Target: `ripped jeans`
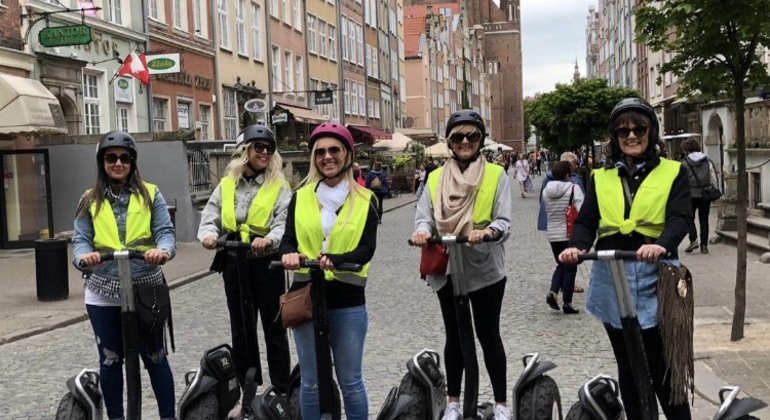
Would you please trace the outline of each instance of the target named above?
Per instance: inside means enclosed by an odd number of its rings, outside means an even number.
[[[104,398],[108,419],[120,419],[124,418],[123,395],[123,348],[121,314],[121,307],[86,305],[88,316],[94,332],[99,354],[101,388]],[[148,372],[153,390],[158,404],[159,415],[160,419],[173,419],[175,415],[175,402],[173,376],[164,349],[148,348],[147,343],[140,338],[139,349],[145,368]]]
[[[350,420],[368,420],[368,399],[363,377],[363,352],[368,323],[368,316],[365,304],[360,306],[327,310],[327,314],[330,332],[329,337],[335,371],[339,382],[344,405],[346,418]],[[320,412],[316,363],[315,342],[313,322],[310,322],[293,329],[301,371],[301,380],[300,399],[302,415],[305,420],[320,420]]]

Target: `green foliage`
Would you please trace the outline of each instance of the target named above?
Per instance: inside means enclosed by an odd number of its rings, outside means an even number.
[[[524,128],[524,140],[526,141],[532,136],[533,132],[532,125],[529,114],[526,111],[529,104],[536,100],[533,98],[529,97],[524,99],[524,110],[525,110],[523,118],[524,118],[523,122]]]
[[[426,158],[425,151],[426,147],[422,144],[416,141],[410,143],[409,150],[414,153],[415,161],[415,165],[419,165],[424,162]]]
[[[410,155],[398,155],[393,158],[393,163],[395,167],[396,168],[400,168],[412,161],[412,156]]]
[[[299,149],[303,150],[308,149],[308,143],[304,141],[299,143]]]
[[[572,84],[557,84],[554,90],[524,103],[525,117],[529,120],[540,140],[541,146],[555,151],[574,150],[585,145],[591,145],[594,140],[601,140],[607,137],[608,118],[613,107],[623,98],[640,96],[637,91],[624,87],[610,87],[605,79],[582,79]]]

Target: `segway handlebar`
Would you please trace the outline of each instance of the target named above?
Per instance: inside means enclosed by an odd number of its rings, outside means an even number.
[[[144,260],[144,251],[132,250],[126,250],[124,251],[118,251],[100,252],[100,258],[101,262],[102,262],[120,259],[129,259]],[[78,261],[78,268],[86,268],[86,265],[82,261]]]
[[[360,272],[363,267],[361,264],[351,263],[343,263],[336,267],[337,270],[355,272]],[[320,269],[320,260],[301,259],[300,262],[300,268]],[[269,265],[269,269],[283,268],[283,263],[280,261],[271,261]]]
[[[428,239],[427,242],[429,245],[436,244],[459,244],[468,243],[469,239],[467,235],[448,235],[444,236],[435,236]],[[483,238],[483,242],[490,242],[496,240],[496,238],[488,235]],[[414,245],[413,241],[409,238],[408,243],[410,245]]]
[[[251,244],[237,240],[227,240],[225,235],[217,240],[217,247],[220,248],[233,251],[238,250],[251,250]]]
[[[578,254],[578,261],[599,260],[637,260],[636,251],[610,250],[604,250],[602,251],[588,252],[586,253]]]

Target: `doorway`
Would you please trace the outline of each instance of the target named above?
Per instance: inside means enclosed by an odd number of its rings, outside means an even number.
[[[50,189],[48,150],[37,150],[18,150],[0,151],[0,171],[3,175],[3,187],[0,192],[0,249],[33,247],[35,239],[53,237],[53,219]]]

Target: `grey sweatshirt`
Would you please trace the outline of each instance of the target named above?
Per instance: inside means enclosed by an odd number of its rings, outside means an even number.
[[[570,197],[574,185],[573,203],[579,210],[583,202],[584,196],[582,190],[579,186],[568,181],[549,181],[543,192],[543,201],[547,217],[547,237],[550,242],[559,242],[568,240],[566,229],[566,210],[569,204]]]
[[[502,233],[497,241],[484,243],[473,246],[463,246],[463,260],[466,276],[468,292],[475,291],[497,282],[506,276],[504,256],[505,254],[504,243],[510,235],[511,211],[511,203],[512,199],[508,176],[505,172],[502,172],[498,182],[492,213],[492,221],[485,227],[491,227]],[[415,232],[421,231],[436,234],[435,221],[433,215],[433,205],[429,192],[427,191],[420,196],[415,215]],[[447,276],[430,276],[426,279],[435,292],[441,289],[447,282]],[[447,275],[452,273],[451,263],[447,269]],[[432,172],[429,176],[438,176],[438,172]]]

